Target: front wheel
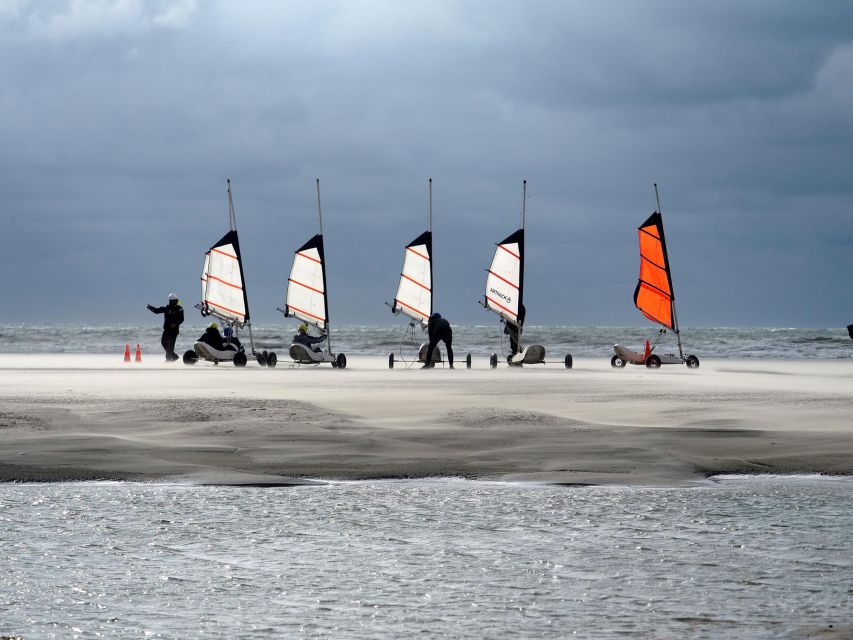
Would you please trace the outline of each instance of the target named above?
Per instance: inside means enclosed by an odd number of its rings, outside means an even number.
[[[245,367],[247,363],[247,357],[245,352],[239,352],[234,355],[233,359],[233,363],[235,367]]]
[[[645,364],[647,368],[652,369],[656,369],[660,368],[661,364],[660,358],[656,355],[652,354],[646,359]]]
[[[393,369],[394,367],[394,354],[393,352],[389,354],[388,361],[388,365],[389,369]]]
[[[469,354],[467,354],[465,362],[466,362],[466,369],[470,369],[472,365],[472,356],[469,352]]]
[[[267,355],[266,362],[267,360],[267,365],[269,368],[273,368],[276,366],[277,362],[277,355],[273,352],[269,352]]]
[[[335,362],[336,367],[342,369],[346,368],[347,361],[346,356],[342,353],[337,355]]]
[[[573,365],[573,361],[572,356],[571,354],[567,354],[564,360],[564,364],[566,369],[571,369]]]
[[[694,355],[689,355],[686,359],[685,363],[688,368],[699,368],[700,364],[698,357]]]
[[[261,367],[266,367],[267,365],[267,353],[268,352],[264,351],[260,353],[255,355],[256,359],[258,363]]]
[[[624,368],[626,365],[626,361],[621,357],[615,354],[611,359],[611,366],[614,368]]]
[[[187,350],[183,355],[183,363],[186,365],[194,365],[198,360],[198,356],[195,351],[191,350]]]
[[[498,359],[497,354],[493,354],[490,356],[490,360],[489,362],[492,369],[496,368],[497,366]]]

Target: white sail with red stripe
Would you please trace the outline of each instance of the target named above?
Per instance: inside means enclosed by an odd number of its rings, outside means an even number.
[[[211,248],[205,255],[203,270],[201,278],[202,288],[201,310],[204,315],[212,315],[218,317],[226,322],[242,326],[249,321],[249,313],[244,284],[238,236],[236,229],[232,229],[215,244]]]
[[[285,311],[286,317],[296,317],[307,323],[315,326],[322,331],[326,329],[328,322],[328,311],[326,291],[325,265],[322,234],[317,234],[296,251],[288,282]]]
[[[519,310],[522,304],[524,259],[524,231],[523,226],[498,244],[487,274],[485,293],[484,306],[510,322],[518,324]]]
[[[405,247],[404,261],[399,284],[392,309],[395,314],[400,312],[425,327],[432,313],[432,233],[428,230],[421,234]]]

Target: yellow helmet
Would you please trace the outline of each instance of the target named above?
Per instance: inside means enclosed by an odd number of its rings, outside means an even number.
[[[209,328],[218,329],[218,325],[216,322],[212,322],[209,324]]]
[[[307,332],[309,328],[307,324],[305,323],[301,323],[298,327],[298,331],[301,332]]]

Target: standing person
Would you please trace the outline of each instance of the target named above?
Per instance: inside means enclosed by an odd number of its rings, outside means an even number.
[[[452,348],[452,330],[449,322],[441,317],[440,313],[434,313],[429,319],[427,327],[429,338],[429,343],[424,365],[421,368],[431,368],[435,365],[432,360],[434,350],[439,341],[444,342],[447,352],[449,368],[454,369],[453,362],[454,360]]]
[[[519,309],[517,316],[517,323],[513,323],[505,320],[504,333],[508,334],[510,343],[511,351],[508,361],[519,352],[519,339],[526,315],[526,309],[522,303]]]
[[[166,362],[176,361],[180,357],[174,352],[175,345],[179,332],[179,326],[184,322],[184,311],[175,293],[170,293],[168,297],[168,305],[161,307],[155,307],[149,304],[146,306],[150,311],[156,314],[164,314],[164,318],[163,331],[161,339],[161,344],[166,353]]]

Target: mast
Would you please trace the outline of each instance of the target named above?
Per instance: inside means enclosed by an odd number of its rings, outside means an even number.
[[[428,230],[431,234],[432,216],[432,178],[429,178],[429,199],[428,222]]]
[[[227,181],[228,209],[229,207],[229,227],[231,231],[236,231],[236,219],[232,196],[231,183],[230,178],[228,178]]]
[[[682,344],[678,322],[675,302],[674,287],[671,282],[671,277],[670,280],[670,290],[672,310],[673,327],[676,335],[680,358],[684,359]],[[653,182],[655,193],[657,206],[657,210],[661,217],[661,228],[662,226],[662,214],[659,196],[658,185]],[[667,256],[667,262],[669,262],[668,255]]]
[[[320,234],[321,246],[323,247],[322,256],[322,264],[321,264],[323,280],[323,296],[325,311],[326,336],[327,350],[330,356],[332,355],[331,344],[331,335],[328,308],[328,293],[326,279],[326,260],[324,247],[323,232],[322,210],[320,192],[320,183],[319,178],[316,179],[317,202]]]
[[[520,246],[520,255],[519,288],[519,295],[518,316],[520,316],[523,308],[524,265],[524,247],[522,243]],[[525,178],[523,181],[523,194],[521,216],[521,226],[522,234],[524,233],[526,218],[527,182]],[[516,339],[520,350],[521,346],[522,322],[516,322],[517,335]]]

